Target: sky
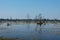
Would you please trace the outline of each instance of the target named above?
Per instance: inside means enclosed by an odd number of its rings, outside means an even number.
[[[28,15],[30,16],[28,17],[34,19],[35,17],[36,16],[40,14],[42,14],[43,19],[44,18],[51,19],[60,19],[60,0],[0,0],[0,18],[9,18],[18,19],[16,18],[23,19],[28,18],[27,14]]]

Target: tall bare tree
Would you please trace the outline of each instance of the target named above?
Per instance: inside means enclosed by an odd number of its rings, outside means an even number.
[[[30,19],[30,15],[28,13],[27,15],[27,19]]]

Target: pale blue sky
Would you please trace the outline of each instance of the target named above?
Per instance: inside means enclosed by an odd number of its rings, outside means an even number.
[[[41,15],[45,17],[43,18],[55,18],[60,19],[60,0],[0,0],[0,18],[11,18],[9,17],[16,18],[20,18],[18,19],[22,18],[26,18],[26,15],[29,14],[31,18],[33,18],[40,13],[43,14]]]

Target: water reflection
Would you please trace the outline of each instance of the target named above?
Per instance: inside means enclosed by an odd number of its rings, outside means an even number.
[[[7,23],[7,26],[10,26],[12,24]]]
[[[27,23],[27,32],[30,28],[30,23]]]
[[[18,38],[22,38],[26,39],[30,40],[28,39],[34,40],[38,40],[39,39],[43,40],[47,39],[51,40],[54,39],[58,40],[56,39],[60,39],[60,33],[59,35],[60,31],[60,23],[55,24],[51,23],[46,23],[40,24],[32,23],[26,22],[28,23],[15,22],[3,22],[2,24],[1,22],[0,29],[0,36],[7,37]],[[54,25],[55,25],[55,26],[54,27]]]
[[[43,32],[42,31],[42,27],[41,26],[43,25],[36,25],[35,31],[39,33]]]

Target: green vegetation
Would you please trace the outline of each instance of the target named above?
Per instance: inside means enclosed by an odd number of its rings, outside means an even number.
[[[0,37],[0,40],[20,40],[16,38],[6,38]]]

